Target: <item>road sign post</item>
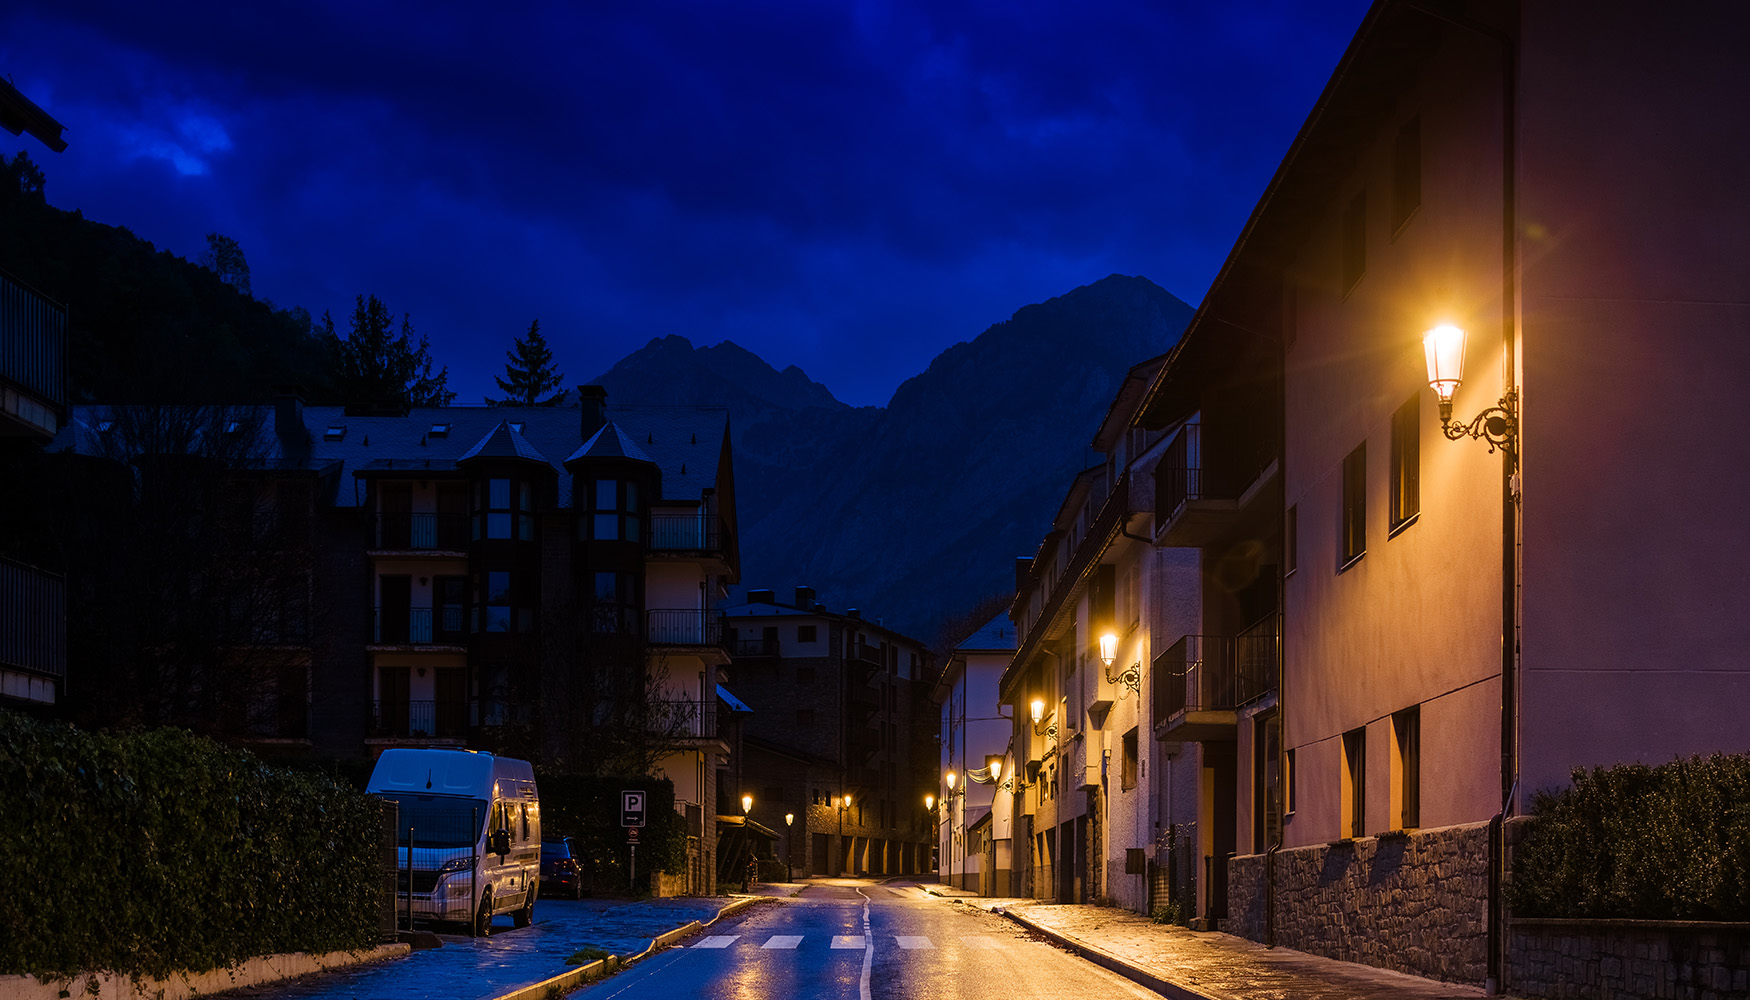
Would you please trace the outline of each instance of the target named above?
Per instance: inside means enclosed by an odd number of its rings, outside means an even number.
[[[645,824],[647,795],[643,790],[623,790],[622,795],[622,824],[627,830],[630,857],[629,864],[630,888],[636,892],[636,850],[639,838],[639,831]]]

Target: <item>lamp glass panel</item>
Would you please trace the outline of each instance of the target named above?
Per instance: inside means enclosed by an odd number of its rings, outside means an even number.
[[[1430,385],[1441,399],[1449,400],[1462,380],[1466,334],[1464,330],[1455,326],[1442,324],[1428,331],[1424,337],[1425,357]]]

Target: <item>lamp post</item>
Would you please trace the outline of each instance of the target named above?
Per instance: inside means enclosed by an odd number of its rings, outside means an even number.
[[[750,815],[753,798],[750,794],[744,794],[741,798],[741,803],[744,813],[743,839],[748,851],[748,858],[744,878],[744,892],[751,892],[754,876],[757,866],[752,839],[746,823],[750,821]]]
[[[786,830],[785,834],[786,844],[785,858],[786,864],[787,880],[794,882],[793,861],[793,843],[791,831],[794,819],[794,813],[785,813]]]
[[[955,884],[956,876],[954,864],[954,851],[957,817],[953,799],[957,780],[957,773],[951,769],[945,773],[945,781],[947,788],[945,803],[947,807],[949,835],[949,856],[950,878],[949,883],[951,887],[960,888]]]

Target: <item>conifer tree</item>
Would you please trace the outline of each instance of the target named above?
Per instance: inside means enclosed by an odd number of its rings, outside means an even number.
[[[494,377],[499,389],[507,395],[502,399],[483,399],[488,406],[557,406],[566,395],[562,387],[564,375],[556,370],[552,352],[540,331],[538,319],[532,322],[526,337],[517,339],[512,350],[506,352],[506,378]]]
[[[319,333],[335,356],[341,392],[349,406],[402,408],[448,406],[456,395],[447,389],[447,366],[432,375],[429,342],[422,335],[415,344],[410,317],[404,313],[398,335],[393,329],[393,315],[375,295],[358,295],[348,338],[339,339],[331,317],[325,312]]]

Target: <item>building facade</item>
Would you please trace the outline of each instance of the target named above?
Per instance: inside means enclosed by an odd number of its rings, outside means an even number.
[[[708,891],[715,884],[716,776],[731,747],[720,725],[719,673],[730,661],[717,602],[737,577],[739,561],[727,414],[721,408],[609,405],[600,387],[584,386],[577,406],[537,408],[446,407],[384,413],[307,406],[289,393],[274,407],[84,407],[60,442],[76,457],[151,474],[162,465],[181,484],[212,481],[198,497],[199,524],[218,526],[210,558],[189,575],[215,587],[210,654],[171,675],[182,691],[168,708],[186,714],[214,706],[199,728],[274,756],[355,757],[398,746],[450,746],[492,750],[561,767],[669,777],[689,828],[689,891]]]
[[[1014,860],[1014,784],[1013,719],[1000,710],[999,683],[1015,652],[1015,629],[1004,612],[981,626],[950,650],[931,697],[939,707],[940,757],[938,790],[934,793],[934,809],[938,817],[937,868],[942,883],[986,895],[1006,897],[1018,894]],[[968,837],[973,827],[980,827],[983,837]]]
[[[740,774],[728,768],[721,780],[753,798],[751,816],[763,826],[786,834],[783,860],[800,874],[912,874],[928,870],[932,848],[932,817],[923,800],[935,786],[935,728],[929,699],[934,667],[925,645],[866,618],[856,609],[833,613],[818,602],[811,588],[797,587],[790,603],[781,603],[773,590],[749,590],[744,604],[725,609],[732,637],[734,689],[752,709],[743,722],[747,751]],[[726,811],[740,795],[724,795]]]

